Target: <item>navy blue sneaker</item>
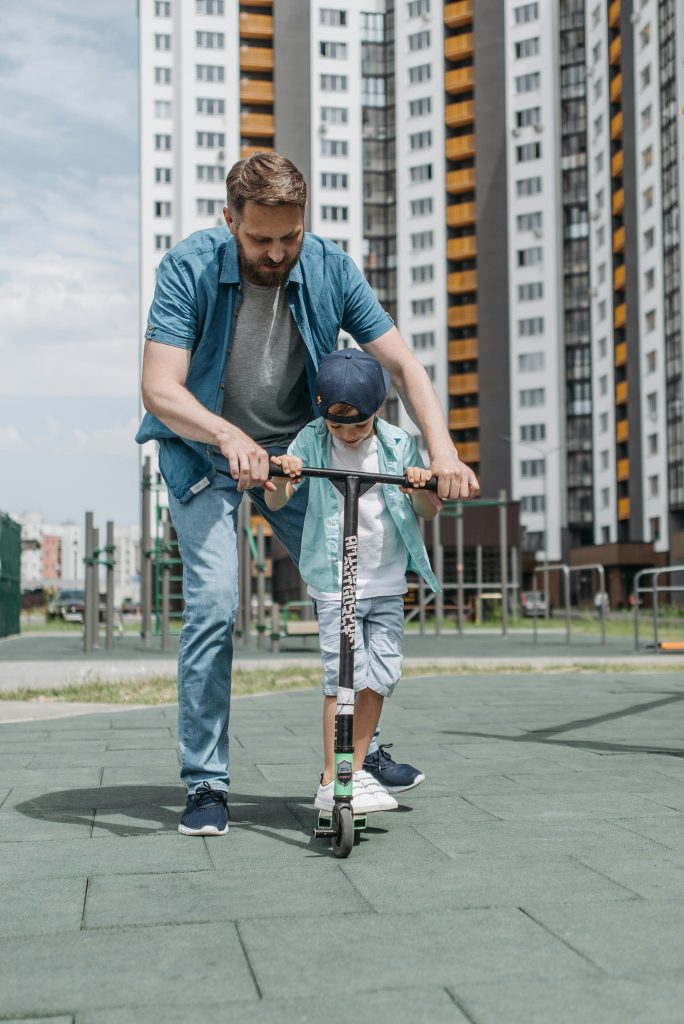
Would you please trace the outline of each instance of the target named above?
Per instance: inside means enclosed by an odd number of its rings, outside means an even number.
[[[212,789],[208,782],[202,782],[194,794],[188,796],[187,804],[177,831],[183,835],[200,836],[215,836],[224,835],[228,832],[229,813],[227,803],[227,795],[225,791]]]
[[[424,781],[425,775],[416,768],[408,764],[395,763],[387,751],[393,744],[381,745],[374,753],[367,755],[362,767],[373,776],[389,793],[394,794],[410,790],[414,788]]]

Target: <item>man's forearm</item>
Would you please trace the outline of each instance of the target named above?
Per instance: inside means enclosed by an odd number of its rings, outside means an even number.
[[[169,382],[163,386],[159,386],[152,391],[143,388],[143,400],[146,410],[152,413],[168,427],[180,436],[189,440],[204,442],[214,445],[219,445],[219,436],[229,425],[225,419],[212,413],[195,398],[187,388],[180,384]]]

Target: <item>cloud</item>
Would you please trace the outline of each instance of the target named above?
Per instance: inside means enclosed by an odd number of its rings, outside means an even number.
[[[0,426],[0,452],[14,452],[21,451],[25,446],[25,442],[16,426],[11,425],[9,426]]]

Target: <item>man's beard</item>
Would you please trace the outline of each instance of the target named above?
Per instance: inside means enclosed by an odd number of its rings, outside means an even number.
[[[267,257],[263,257],[256,261],[250,260],[247,256],[243,245],[237,233],[235,237],[238,250],[241,272],[247,281],[256,285],[276,287],[282,286],[286,281],[293,266],[297,263],[303,242],[303,240],[293,257],[288,258],[286,255],[279,264],[275,264]],[[278,266],[277,270],[263,269]]]

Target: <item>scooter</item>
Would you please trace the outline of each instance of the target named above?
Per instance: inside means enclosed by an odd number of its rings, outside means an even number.
[[[340,660],[335,727],[334,803],[332,812],[319,811],[317,823],[312,832],[314,838],[331,838],[332,853],[339,858],[348,858],[354,845],[359,843],[361,832],[367,828],[367,815],[354,815],[351,807],[353,766],[354,668],[354,649],[356,630],[356,596],[358,545],[358,506],[360,495],[378,483],[410,488],[411,484],[405,476],[325,469],[303,468],[301,474],[305,477],[327,478],[344,497],[341,599]],[[271,475],[285,476],[280,467],[271,466]],[[436,490],[437,482],[434,477],[426,484],[427,489]]]

